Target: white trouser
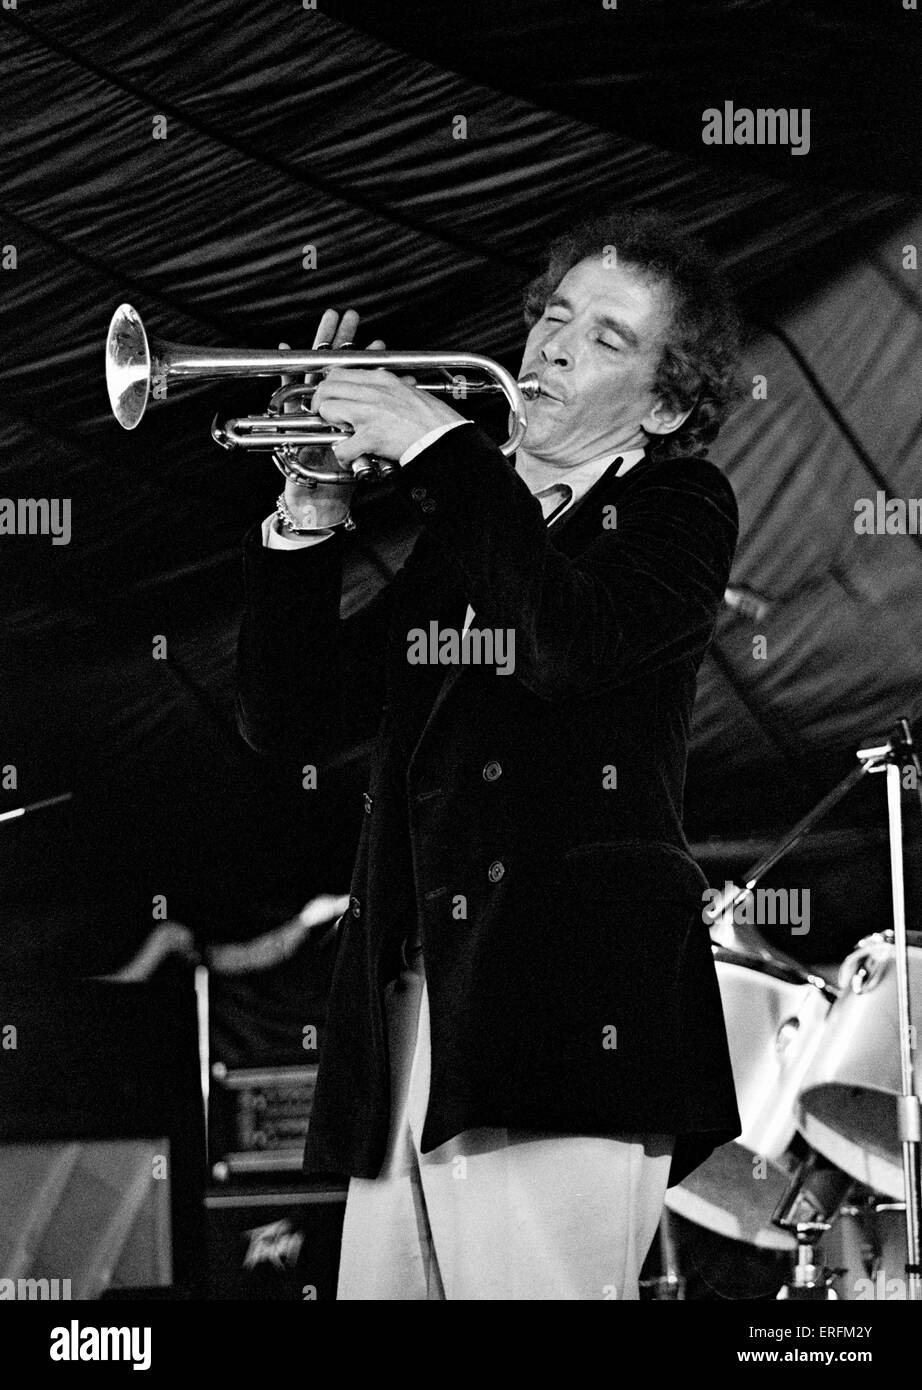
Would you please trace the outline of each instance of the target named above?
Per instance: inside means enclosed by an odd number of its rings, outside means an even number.
[[[671,1135],[575,1136],[496,1128],[468,1130],[427,1154],[419,1153],[430,1082],[429,1002],[421,962],[389,985],[385,996],[391,1061],[392,1111],[387,1157],[377,1179],[351,1179],[346,1204],[337,1298],[341,1300],[541,1300],[638,1299],[638,1274],[661,1217],[671,1157]]]

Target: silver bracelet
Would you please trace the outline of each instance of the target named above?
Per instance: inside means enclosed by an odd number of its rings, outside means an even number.
[[[321,528],[301,528],[287,506],[285,501],[284,492],[278,496],[276,504],[276,515],[280,523],[293,534],[298,536],[319,534],[323,531],[335,529],[340,526],[347,530],[355,530],[355,524],[349,513],[341,522],[335,522]]]

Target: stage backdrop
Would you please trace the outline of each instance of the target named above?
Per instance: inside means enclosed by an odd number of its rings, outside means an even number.
[[[920,119],[915,98],[922,19],[896,6],[727,4],[366,6],[272,0],[104,5],[97,0],[0,10],[4,58],[0,224],[4,331],[0,433],[2,497],[71,498],[70,544],[39,537],[0,537],[4,703],[0,766],[18,769],[0,809],[71,790],[67,807],[0,828],[6,926],[0,950],[23,969],[105,969],[123,960],[148,928],[154,894],[206,938],[248,937],[281,920],[313,892],[343,889],[360,816],[364,749],[350,750],[317,795],[287,783],[239,744],[232,718],[232,657],[240,600],[240,536],[271,508],[280,480],[268,460],[222,454],[207,436],[212,415],[262,407],[265,385],[179,388],[129,436],[110,419],[102,378],[102,344],[113,307],[129,299],[159,337],[213,346],[307,345],[323,307],[355,305],[390,346],[473,348],[517,367],[523,287],[539,265],[542,245],[576,216],[621,204],[662,209],[707,237],[725,260],[748,318],[746,372],[753,390],[714,450],[740,496],[743,530],[727,606],[702,676],[689,781],[689,831],[694,841],[778,832],[850,766],[855,747],[920,709],[922,592],[919,535],[855,534],[857,501],[918,496],[920,417]],[[359,606],[399,563],[412,540],[407,516],[384,488],[375,490],[351,546],[346,605]],[[702,144],[702,111],[724,105],[810,109],[810,149]],[[837,816],[836,865],[844,873],[861,845],[880,861],[880,778]],[[856,873],[846,936],[878,920],[887,903]],[[155,637],[167,638],[166,660],[153,660]]]

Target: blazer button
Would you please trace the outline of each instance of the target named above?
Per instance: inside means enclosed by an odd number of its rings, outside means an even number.
[[[502,767],[498,761],[490,760],[484,767],[482,771],[483,778],[487,783],[496,781],[502,774]]]
[[[436,510],[437,504],[433,499],[427,497],[420,504],[421,511],[427,514],[431,514]]]
[[[352,895],[349,902],[349,911],[353,918],[357,919],[361,917],[362,907],[360,900],[356,897]]]
[[[488,877],[491,883],[495,883],[499,882],[505,874],[505,868],[501,861],[496,860],[492,863],[488,870]]]
[[[373,798],[367,791],[363,793],[364,812],[367,815],[371,814],[373,803]]]
[[[412,500],[415,502],[422,502],[427,496],[427,490],[421,487],[414,487],[411,491],[410,495]]]

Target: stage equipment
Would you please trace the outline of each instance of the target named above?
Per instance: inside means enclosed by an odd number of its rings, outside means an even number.
[[[666,1206],[672,1211],[724,1237],[768,1249],[794,1250],[797,1241],[792,1231],[774,1226],[772,1216],[806,1150],[797,1132],[797,1102],[805,1074],[817,1050],[835,993],[825,982],[784,956],[775,956],[766,942],[759,957],[715,946],[715,963],[725,1017],[742,1132],[739,1139],[716,1150],[706,1161],[666,1194]]]
[[[815,1247],[819,1239],[827,1232],[853,1184],[849,1177],[816,1153],[811,1153],[799,1167],[773,1218],[776,1225],[793,1233],[797,1242],[797,1258],[792,1276],[782,1287],[776,1298],[806,1301],[836,1300],[839,1296],[833,1286],[834,1278],[845,1273],[845,1269],[829,1271],[817,1263]]]
[[[897,1036],[898,1004],[898,959],[892,930],[865,937],[845,960],[840,971],[841,992],[830,1012],[821,1042],[804,1077],[798,1107],[800,1128],[811,1146],[874,1191],[894,1200],[904,1197],[898,1098],[902,1093],[899,1040]],[[911,1002],[917,1017],[922,1010],[922,933],[907,933]],[[915,1050],[915,1085],[922,1085],[922,1054]]]
[[[744,887],[728,886],[706,913],[717,958],[723,950],[764,963],[777,955],[754,926],[734,921],[733,908],[750,894],[763,875],[787,853],[866,773],[886,771],[894,932],[865,939],[843,967],[843,983],[853,998],[841,994],[830,1011],[821,1046],[812,1049],[817,1062],[806,1077],[798,1103],[799,1121],[807,1138],[840,1168],[882,1187],[887,1195],[904,1198],[906,1228],[906,1284],[909,1300],[922,1300],[920,1149],[922,1145],[922,1108],[914,1087],[921,1073],[913,1071],[912,979],[918,992],[919,963],[917,936],[911,948],[905,922],[901,794],[905,769],[922,802],[922,771],[907,719],[900,719],[886,744],[857,751],[858,765],[745,875]],[[876,988],[882,991],[874,1002],[860,999]],[[898,1149],[902,1182],[896,1180]]]
[[[317,1063],[302,1067],[274,1066],[229,1069],[221,1062],[215,1062],[211,1069],[211,1086],[210,1161],[212,1177],[216,1182],[252,1175],[300,1174],[316,1081]]]
[[[89,979],[0,982],[0,1019],[14,1022],[18,1039],[0,1067],[0,1275],[14,1279],[52,1281],[75,1299],[94,1299],[143,1290],[158,1297],[200,1296],[204,1285],[204,1128],[198,1074],[195,1001],[189,971],[161,982],[125,984]]]

